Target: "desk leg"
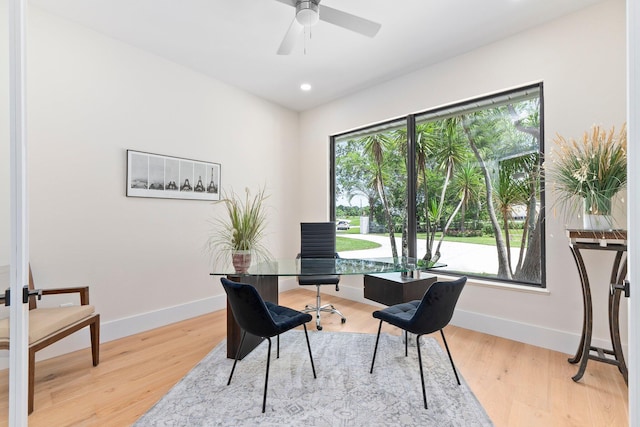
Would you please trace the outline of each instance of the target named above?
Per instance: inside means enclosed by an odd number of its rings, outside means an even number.
[[[628,385],[628,374],[621,343],[619,328],[619,308],[622,290],[616,289],[609,292],[609,317],[610,333],[613,350],[613,354],[617,362],[618,368],[625,380]],[[622,284],[627,274],[627,260],[625,257],[621,270],[619,267],[623,252],[617,252],[611,275],[611,284]]]
[[[573,364],[583,360],[586,368],[586,360],[588,359],[589,347],[591,341],[592,325],[592,305],[589,281],[583,259],[578,248],[570,247],[570,248],[578,269],[582,288],[583,300],[583,321],[581,339],[576,353],[574,357],[567,360]],[[578,379],[573,378],[575,381],[579,380],[584,372],[582,368],[582,373]],[[588,339],[585,338],[588,334]]]
[[[253,285],[264,300],[278,304],[278,276],[237,276],[229,275],[227,279],[237,282],[245,283]],[[237,350],[240,344],[242,330],[235,320],[231,309],[227,300],[227,358],[235,358]],[[242,359],[254,349],[258,345],[262,342],[263,338],[254,336],[247,333],[239,358]]]

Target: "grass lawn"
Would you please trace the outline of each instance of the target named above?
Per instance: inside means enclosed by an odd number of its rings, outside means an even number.
[[[445,236],[444,241],[457,242],[469,243],[487,245],[492,246],[496,245],[495,237],[491,235],[485,235],[478,237],[461,237]],[[516,229],[514,230],[510,230],[509,235],[512,248],[513,247],[519,247],[521,241],[522,235],[522,229]],[[419,241],[420,240],[424,240],[426,237],[426,233],[418,233],[417,237]],[[436,233],[436,243],[439,239],[442,233]],[[503,236],[504,239],[504,233]]]
[[[372,249],[380,247],[381,245],[377,243],[365,240],[349,238],[337,236],[336,239],[336,248],[337,252],[359,250]]]
[[[337,245],[338,251],[357,250],[374,248],[381,246],[374,243],[358,239],[340,238],[340,234],[360,234],[359,225],[359,217],[349,217],[351,229],[347,230],[341,230],[337,231]],[[468,243],[487,245],[492,246],[496,246],[495,237],[491,235],[486,235],[478,237],[461,237],[445,236],[444,241]],[[522,229],[510,229],[510,239],[511,247],[519,249],[522,236]],[[424,240],[426,237],[426,233],[417,233],[417,240]],[[440,240],[441,233],[436,233],[435,244]],[[370,233],[374,235],[389,236],[385,233]],[[401,233],[396,233],[396,237],[401,237]],[[367,246],[369,244],[374,246]]]

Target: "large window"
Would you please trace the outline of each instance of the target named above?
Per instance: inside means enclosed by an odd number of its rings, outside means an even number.
[[[544,286],[544,206],[540,169],[543,150],[542,83],[415,114],[344,134],[332,136],[333,204],[335,219],[339,222],[337,247],[343,257],[413,256],[429,263],[439,262],[447,265],[442,270],[452,273],[529,285]]]

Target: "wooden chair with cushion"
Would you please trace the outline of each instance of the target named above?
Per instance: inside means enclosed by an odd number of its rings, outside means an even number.
[[[34,407],[35,353],[40,350],[89,325],[90,331],[93,366],[97,366],[99,362],[99,340],[100,316],[89,302],[89,289],[87,285],[83,287],[73,287],[49,289],[42,289],[38,296],[38,300],[43,295],[79,293],[80,305],[48,308],[38,308],[36,302],[36,295],[29,297],[29,363],[28,414],[32,413]],[[9,318],[0,320],[0,349],[9,350]],[[29,290],[34,290],[34,283],[31,268],[29,268]]]

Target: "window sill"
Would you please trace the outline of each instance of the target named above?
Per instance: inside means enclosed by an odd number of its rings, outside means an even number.
[[[480,278],[469,278],[467,282],[468,285],[491,288],[518,292],[529,293],[539,295],[550,295],[550,291],[546,288],[541,288],[525,285],[510,284],[479,279]],[[437,274],[438,280],[444,278],[453,280],[461,276],[456,276],[444,274]]]

